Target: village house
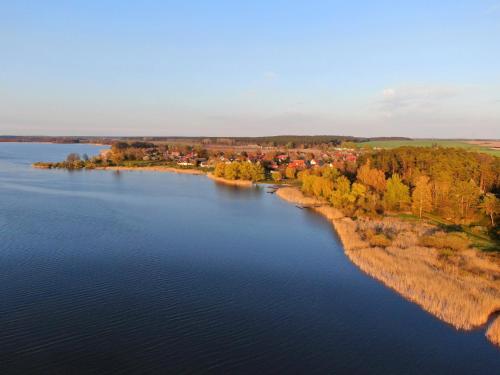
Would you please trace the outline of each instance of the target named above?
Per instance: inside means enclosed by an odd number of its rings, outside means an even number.
[[[286,162],[289,158],[288,155],[284,154],[283,154],[276,156],[275,159],[279,164]]]
[[[304,169],[306,168],[306,164],[304,160],[300,159],[299,159],[291,161],[288,165],[289,167],[297,169]]]
[[[194,166],[194,163],[190,161],[188,161],[185,159],[182,160],[177,163],[177,165],[182,166]]]

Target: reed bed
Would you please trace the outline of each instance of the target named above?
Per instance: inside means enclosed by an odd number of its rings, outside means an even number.
[[[436,248],[421,246],[422,238],[433,236],[440,238],[444,235],[435,227],[430,225],[405,221],[395,218],[368,219],[364,218],[356,220],[340,216],[338,210],[334,215],[324,207],[314,207],[315,210],[325,215],[333,224],[343,244],[346,254],[350,260],[366,273],[378,280],[440,319],[459,329],[469,330],[485,325],[492,315],[500,311],[500,263],[497,259],[481,253],[474,249],[458,250]],[[317,199],[304,196],[298,189],[290,188],[279,189],[279,196],[286,200],[299,204],[321,204]],[[488,328],[486,335],[491,342],[500,346],[500,317],[497,317]],[[373,246],[369,244],[375,236],[387,238],[382,242],[385,246]]]
[[[499,346],[500,346],[500,316],[498,316],[492,323],[488,329],[486,333],[486,335],[491,342]]]

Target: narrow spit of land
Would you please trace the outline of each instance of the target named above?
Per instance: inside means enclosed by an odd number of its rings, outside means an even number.
[[[163,172],[196,175],[205,175],[209,178],[219,183],[241,187],[253,187],[254,182],[247,180],[242,180],[238,179],[232,180],[221,177],[218,177],[213,174],[199,169],[189,168],[179,168],[163,166],[136,166],[132,167],[124,166],[108,166],[106,167],[96,167],[90,170],[101,170],[124,171],[135,171],[158,172]],[[31,166],[38,169],[51,169],[51,163],[35,163]]]
[[[207,173],[203,171],[198,169],[178,168],[162,166],[136,166],[132,167],[124,166],[108,166],[106,167],[96,167],[90,170],[102,170],[125,171],[139,171],[160,172],[164,172],[184,174],[202,175]],[[33,163],[32,166],[39,169],[51,169],[52,167],[51,163]]]
[[[100,170],[104,170],[127,171],[139,171],[160,172],[164,172],[184,174],[201,175],[205,174],[205,172],[197,169],[179,168],[159,166],[130,167],[120,166],[112,166],[108,167],[98,167],[94,169]]]
[[[464,251],[450,259],[443,259],[437,249],[419,246],[416,240],[418,234],[428,229],[426,224],[412,223],[392,218],[376,219],[362,219],[354,220],[345,216],[338,210],[315,198],[306,196],[297,188],[287,187],[279,189],[276,194],[281,198],[293,204],[310,207],[330,220],[340,238],[348,258],[362,270],[435,316],[458,329],[469,330],[486,325],[493,318],[486,330],[486,335],[491,342],[500,346],[500,316],[496,316],[500,308],[500,263],[475,250]],[[397,238],[391,246],[385,248],[372,246],[363,239],[361,233],[369,227],[383,226],[397,232]]]

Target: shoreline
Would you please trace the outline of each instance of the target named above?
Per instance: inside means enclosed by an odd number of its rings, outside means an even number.
[[[186,168],[187,169],[171,167],[155,166],[134,167],[118,166],[112,166],[108,167],[97,167],[93,170],[102,170],[125,171],[136,171],[159,172],[163,172],[183,174],[198,175],[204,175],[207,173],[198,169],[194,169]]]
[[[156,172],[160,172],[195,175],[204,175],[215,182],[238,187],[244,187],[246,188],[254,186],[254,182],[249,180],[231,180],[214,176],[213,173],[197,169],[189,168],[179,168],[163,166],[142,166],[137,167],[117,166],[110,166],[106,167],[96,167],[89,170],[127,171],[137,171]],[[32,163],[32,168],[41,169],[52,169],[49,165]],[[82,170],[86,170],[86,168],[81,168]]]
[[[420,247],[416,244],[403,248],[392,246],[385,248],[375,247],[363,240],[357,230],[360,224],[343,214],[338,210],[315,198],[305,196],[298,188],[279,188],[276,194],[282,199],[293,204],[310,205],[313,210],[326,217],[331,223],[341,242],[346,256],[361,270],[442,321],[458,329],[469,331],[477,328],[485,327],[487,339],[494,344],[500,346],[500,280],[496,278],[500,273],[500,266],[473,250],[466,250],[460,255],[467,266],[440,261],[438,249]],[[397,224],[404,227],[412,225],[401,221]],[[385,219],[380,221],[379,225],[389,225]]]
[[[220,183],[228,185],[240,187],[244,187],[248,188],[253,186],[253,182],[249,180],[229,180],[221,177],[217,177],[211,173],[207,173],[206,176],[210,179],[218,183]]]

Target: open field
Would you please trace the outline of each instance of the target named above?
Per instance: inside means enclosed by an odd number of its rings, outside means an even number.
[[[496,141],[491,141],[491,143],[487,143],[484,141],[446,140],[424,139],[418,139],[416,140],[388,140],[372,141],[357,143],[360,147],[367,145],[380,148],[395,148],[403,146],[424,147],[430,147],[434,145],[437,145],[441,147],[445,147],[464,148],[473,151],[486,153],[500,157],[500,149],[492,148],[500,142]]]

